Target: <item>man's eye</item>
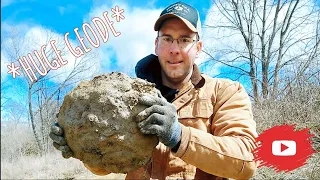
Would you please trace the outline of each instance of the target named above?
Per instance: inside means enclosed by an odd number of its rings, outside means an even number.
[[[172,38],[168,37],[163,37],[163,40],[167,42],[173,41],[172,40]]]
[[[187,43],[191,42],[191,38],[182,38],[179,40],[183,43]]]

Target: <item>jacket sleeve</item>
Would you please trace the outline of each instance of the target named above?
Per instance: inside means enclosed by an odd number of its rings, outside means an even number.
[[[256,146],[255,139],[257,137],[256,128],[256,124],[253,119],[250,100],[242,85],[236,82],[230,81],[226,81],[223,83],[217,83],[212,99],[214,111],[211,124],[211,134],[191,127],[182,126],[182,135],[180,147],[176,153],[172,152],[172,153],[186,162],[195,166],[203,171],[217,176],[238,179],[249,179],[253,174],[256,168],[256,164],[253,160],[253,156],[252,152]]]

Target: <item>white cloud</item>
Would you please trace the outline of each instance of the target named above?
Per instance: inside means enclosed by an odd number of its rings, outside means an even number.
[[[149,7],[154,7],[157,0],[150,0],[147,4],[146,6]]]
[[[98,48],[103,65],[102,73],[108,72],[115,69],[111,67],[114,62],[119,69],[116,70],[127,73],[132,73],[138,60],[150,54],[154,54],[154,41],[157,34],[153,29],[154,24],[163,9],[147,9],[128,7],[126,3],[113,2],[113,6],[101,5],[93,8],[88,15],[87,14],[83,21],[92,24],[91,19],[94,17],[102,17],[102,12],[108,11],[110,20],[114,21],[114,26],[117,31],[121,32],[120,36],[116,37],[115,38],[108,27],[109,35],[109,40]],[[203,72],[211,76],[219,75],[221,64],[214,64],[210,63],[211,66],[207,65],[206,67],[202,68]],[[111,18],[112,13],[111,9],[117,4],[120,9],[124,9],[124,13],[125,19],[118,22],[113,18]],[[207,60],[208,57],[202,52],[196,62],[196,64],[200,64]],[[111,62],[111,58],[115,58],[115,61]],[[209,45],[205,41],[204,46]]]
[[[62,59],[69,62],[56,70],[51,70],[47,75],[52,78],[53,81],[57,82],[61,82],[65,80],[70,73],[74,70],[75,65],[84,64],[80,66],[85,68],[89,67],[91,69],[78,74],[75,78],[84,79],[88,78],[88,77],[92,76],[99,67],[99,63],[99,59],[88,59],[89,55],[94,51],[94,49],[89,53],[85,53],[84,56],[80,57],[77,59],[71,54],[66,45],[64,39],[64,35],[58,34],[47,29],[39,27],[40,28],[33,28],[26,34],[25,39],[32,39],[37,41],[37,45],[33,47],[40,51],[41,46],[47,44],[47,53],[51,59],[57,59],[57,55],[53,53],[53,51],[50,44],[49,45],[49,40],[55,40],[57,49],[62,51]],[[71,40],[72,47],[76,47],[79,43]],[[52,55],[49,54],[52,53]]]
[[[81,57],[77,59],[69,52],[64,41],[64,35],[56,33],[49,29],[45,28],[41,26],[30,26],[26,32],[17,31],[19,32],[5,38],[4,42],[6,45],[5,51],[8,56],[7,58],[10,57],[10,62],[16,62],[16,64],[19,64],[18,59],[28,55],[29,52],[37,63],[38,61],[34,53],[35,49],[40,54],[42,45],[46,45],[46,54],[49,60],[56,59],[57,57],[53,52],[50,43],[51,40],[55,40],[57,49],[62,51],[62,59],[68,61],[67,65],[62,66],[58,69],[49,71],[46,76],[56,83],[60,83],[63,82],[73,69],[75,65],[79,65],[80,62],[86,68],[90,67],[90,70],[80,73],[73,78],[85,79],[93,75],[99,68],[100,64],[94,62],[100,62],[97,58],[86,61],[88,56],[93,53],[88,53]],[[70,40],[73,47],[74,47],[79,43]],[[11,26],[14,27],[24,27],[24,25]],[[34,71],[38,77],[40,75],[34,69]],[[9,24],[8,26],[8,30],[11,29]],[[91,51],[94,52],[94,49]]]
[[[1,22],[1,36],[4,38],[1,40],[6,39],[13,35],[18,34],[21,36],[22,36],[34,25],[27,23],[21,23],[12,25],[12,23],[9,23],[7,21]]]
[[[137,61],[150,54],[154,52],[154,41],[157,33],[153,30],[153,26],[161,11],[160,9],[150,9],[132,8],[125,4],[119,2],[110,7],[106,5],[101,5],[98,7],[93,8],[84,21],[92,24],[91,19],[94,17],[102,17],[102,12],[108,11],[108,16],[110,20],[114,22],[114,28],[122,34],[115,38],[108,27],[109,35],[109,39],[106,43],[101,45],[98,49],[100,55],[104,55],[108,52],[113,51],[116,59],[115,63],[121,72],[129,73],[132,72]],[[124,14],[125,18],[118,22],[113,18],[111,18],[112,13],[111,9],[117,4],[120,9],[124,9]],[[110,68],[111,57],[113,56],[108,55],[106,56],[100,56],[104,63],[108,64]],[[107,69],[108,72],[111,69]]]
[[[16,63],[17,59],[15,58],[15,54],[16,54],[13,47],[17,47],[18,51],[21,52],[25,49],[21,49],[21,45],[20,42],[24,43],[24,41],[16,37],[21,36],[24,36],[26,32],[30,27],[28,24],[23,23],[13,26],[5,21],[0,23],[2,27],[1,30],[2,41],[1,39],[1,80],[3,81],[7,79],[11,75],[7,73],[8,71],[7,65],[8,65],[12,62]],[[16,40],[17,38],[17,41],[12,40],[10,37],[15,37]]]
[[[93,8],[88,15],[84,16],[84,22],[90,23],[95,30],[91,18],[98,17],[104,20],[102,13],[108,11],[108,16],[110,20],[114,22],[114,28],[122,34],[115,38],[108,26],[109,38],[107,42],[103,43],[98,32],[97,34],[100,40],[100,47],[94,48],[85,37],[82,30],[82,24],[78,26],[80,34],[80,36],[85,38],[84,43],[90,48],[98,54],[98,57],[87,61],[87,67],[94,66],[91,69],[95,72],[86,73],[82,76],[79,76],[80,79],[97,73],[96,69],[101,68],[99,73],[105,73],[111,70],[116,70],[127,73],[133,73],[135,65],[142,58],[154,52],[154,41],[156,37],[156,33],[153,29],[154,22],[159,16],[161,9],[149,9],[133,8],[124,3],[114,2],[113,6],[101,5]],[[51,49],[47,36],[49,35],[52,39],[57,40],[56,44],[60,44],[61,49],[66,48],[66,46],[63,39],[64,35],[56,33],[49,29],[39,26],[33,26],[18,24],[14,26],[26,30],[18,33],[22,36],[22,44],[20,44],[19,50],[22,57],[36,50],[40,51],[42,45],[47,44],[47,48]],[[47,76],[53,78],[53,82],[62,82],[71,70],[75,61],[76,63],[74,56],[67,52],[63,57],[64,60],[68,60],[68,64],[57,70],[50,71]],[[126,17],[119,22],[117,22],[116,19],[111,17],[112,13],[111,8],[115,7],[115,4],[126,11],[122,14]],[[77,39],[72,42],[72,47],[80,46],[80,44]],[[5,25],[6,30],[10,30],[12,26],[7,23],[1,23]],[[73,29],[69,29],[70,35],[68,36],[75,35]]]
[[[3,51],[1,49],[1,81],[4,81],[6,79],[8,70],[7,67],[8,64],[9,66],[9,62],[8,59]]]
[[[62,6],[59,6],[58,8],[60,15],[64,15],[66,8]]]
[[[4,6],[9,6],[10,4],[14,3],[14,0],[1,0],[1,8],[6,7]]]

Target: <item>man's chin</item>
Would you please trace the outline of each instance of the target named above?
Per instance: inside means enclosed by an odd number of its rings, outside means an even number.
[[[181,74],[170,74],[170,75],[166,77],[172,82],[179,82],[185,78],[186,77]]]

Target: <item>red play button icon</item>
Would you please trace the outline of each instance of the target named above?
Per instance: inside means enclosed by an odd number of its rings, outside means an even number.
[[[272,142],[272,154],[276,156],[292,156],[296,154],[296,142],[292,140],[276,140]]]
[[[290,148],[282,143],[281,144],[281,152],[282,152],[287,149]]]

